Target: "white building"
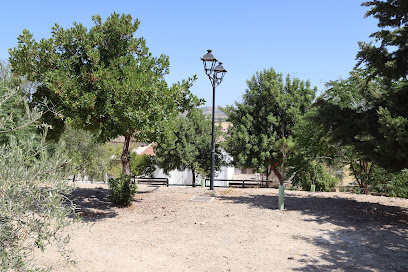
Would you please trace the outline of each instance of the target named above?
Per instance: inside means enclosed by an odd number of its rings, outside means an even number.
[[[193,180],[192,174],[191,170],[187,169],[182,171],[178,170],[174,170],[169,173],[169,175],[165,174],[161,168],[157,168],[153,175],[154,178],[168,178],[169,185],[191,185]],[[214,178],[214,186],[223,186],[228,187],[229,184],[228,181],[217,181],[217,179],[224,180],[229,180],[234,179],[234,175],[238,172],[240,174],[240,170],[230,166],[222,166],[220,171],[216,172]],[[141,146],[134,151],[140,155],[151,155],[155,156],[153,147],[150,144],[145,146]],[[199,186],[203,180],[201,176],[196,176],[196,185]],[[209,186],[209,182],[207,179],[207,186]],[[225,152],[223,156],[228,156]],[[252,174],[250,178],[254,179]]]

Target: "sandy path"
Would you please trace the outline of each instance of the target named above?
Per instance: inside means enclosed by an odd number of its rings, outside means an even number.
[[[119,208],[111,206],[107,198],[108,190],[106,186],[80,184],[75,191],[76,201],[84,213],[84,223],[71,227],[72,239],[69,246],[74,250],[73,257],[77,262],[75,266],[64,267],[61,262],[56,261],[56,254],[48,253],[44,258],[44,263],[54,263],[56,271],[242,271],[408,271],[408,200],[404,199],[337,193],[315,193],[286,191],[285,211],[276,211],[278,190],[272,189],[216,189],[214,193],[205,188],[161,187],[141,186],[131,207]],[[189,200],[196,195],[216,196],[212,202],[194,202]]]

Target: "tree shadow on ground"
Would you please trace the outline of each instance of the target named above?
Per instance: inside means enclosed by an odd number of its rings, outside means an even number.
[[[286,195],[285,200],[285,214],[295,210],[312,218],[304,221],[314,221],[320,224],[330,223],[339,227],[337,231],[317,230],[314,237],[301,236],[291,237],[296,240],[302,240],[320,247],[323,251],[317,256],[312,252],[308,252],[295,259],[303,266],[293,271],[408,271],[408,209],[376,203],[362,202],[351,199],[336,197],[300,196]],[[253,207],[277,210],[278,202],[277,196],[265,195],[252,195],[248,196],[222,196],[216,198],[237,203],[243,203]]]
[[[112,204],[109,198],[110,190],[99,187],[95,188],[75,188],[69,197],[76,207],[76,211],[82,219],[86,222],[95,222],[102,219],[117,217],[117,212],[113,209],[118,206]]]

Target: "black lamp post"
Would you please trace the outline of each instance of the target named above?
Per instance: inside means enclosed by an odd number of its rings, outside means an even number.
[[[207,50],[208,52],[200,59],[203,61],[205,73],[209,77],[211,84],[213,88],[213,92],[212,115],[212,137],[211,160],[211,167],[210,186],[210,190],[214,190],[214,174],[215,152],[215,138],[214,125],[215,115],[214,117],[215,109],[215,89],[222,81],[226,72],[227,72],[222,65],[222,63],[217,61],[217,60],[213,55],[211,50]]]

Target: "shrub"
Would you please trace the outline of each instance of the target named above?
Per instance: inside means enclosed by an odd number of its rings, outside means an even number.
[[[316,186],[315,191],[329,191],[333,188],[338,184],[338,179],[329,173],[325,166],[320,163],[313,162],[308,165],[306,165],[300,169],[295,172],[292,179],[292,184],[296,186],[296,185],[300,186],[304,190],[310,191],[313,182]]]
[[[374,166],[371,172],[370,180],[368,182],[371,187],[371,192],[377,193],[392,197],[397,197],[408,198],[408,169],[403,170],[395,173],[389,172],[382,168]]]
[[[123,206],[129,206],[137,190],[137,186],[134,181],[132,181],[130,177],[126,177],[122,176],[118,178],[111,178],[108,180],[109,186],[111,190],[110,198],[113,203],[116,204]]]
[[[46,250],[46,245],[55,242],[62,249],[61,253],[64,253],[64,244],[68,241],[68,237],[60,233],[62,229],[73,221],[66,217],[73,214],[74,207],[66,204],[68,195],[71,189],[67,183],[67,176],[62,169],[66,160],[57,154],[51,156],[43,144],[38,147],[31,141],[17,143],[12,139],[9,145],[0,145],[0,271],[30,271],[36,268],[31,266],[34,260],[32,254],[34,249]]]

